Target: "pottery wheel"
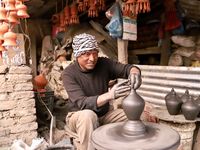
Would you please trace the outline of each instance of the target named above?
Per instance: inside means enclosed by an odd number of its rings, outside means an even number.
[[[92,137],[92,141],[94,145],[94,147],[98,150],[176,150],[178,147],[180,143],[180,137],[178,133],[176,131],[165,125],[158,124],[152,123],[144,123],[145,125],[146,131],[145,133],[138,136],[130,136],[126,135],[122,132],[122,128],[123,128],[125,122],[117,122],[119,123],[114,123],[105,125],[98,128],[93,132]]]

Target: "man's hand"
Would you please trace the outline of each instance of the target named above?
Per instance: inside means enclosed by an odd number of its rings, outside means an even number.
[[[130,85],[128,83],[129,80],[124,80],[120,82],[116,84],[115,84],[109,92],[110,97],[111,99],[115,99],[123,96],[126,96],[128,91],[132,90],[131,89]]]
[[[139,88],[142,82],[142,80],[140,74],[130,74],[129,76],[129,80],[131,83],[131,87],[136,90],[137,89]]]

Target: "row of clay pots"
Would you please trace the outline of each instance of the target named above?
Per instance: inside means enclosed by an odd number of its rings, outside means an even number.
[[[187,89],[185,92],[181,97],[177,94],[173,88],[172,89],[165,97],[166,106],[168,111],[170,115],[177,115],[181,113],[184,115],[185,119],[190,120],[195,120],[198,116],[200,113],[200,95],[195,101],[194,99],[189,93],[189,92]]]
[[[1,5],[0,10],[0,19],[1,21],[5,21],[18,24],[19,23],[18,19],[21,18],[28,18],[29,16],[27,12],[27,8],[26,5],[25,5],[21,3],[20,2],[17,6],[12,9],[8,9],[7,7],[2,7]]]

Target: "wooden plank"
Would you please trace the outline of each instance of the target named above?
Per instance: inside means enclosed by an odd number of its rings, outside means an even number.
[[[151,47],[153,48],[149,47],[151,48],[140,49],[130,50],[128,52],[129,55],[140,55],[155,54],[160,54],[160,48],[156,47]]]

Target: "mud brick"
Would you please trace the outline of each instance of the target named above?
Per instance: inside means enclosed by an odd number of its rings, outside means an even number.
[[[14,91],[29,91],[33,90],[33,86],[32,82],[28,82],[26,83],[16,84],[14,87]]]
[[[32,71],[30,67],[26,66],[11,66],[9,70],[9,73],[12,74],[31,74]]]
[[[23,83],[28,82],[32,80],[32,75],[20,74],[7,74],[6,77],[8,82],[13,82],[13,84],[18,83]]]
[[[0,111],[3,110],[10,110],[15,108],[17,104],[17,102],[16,101],[12,101],[8,100],[9,101],[1,101],[0,107]]]

